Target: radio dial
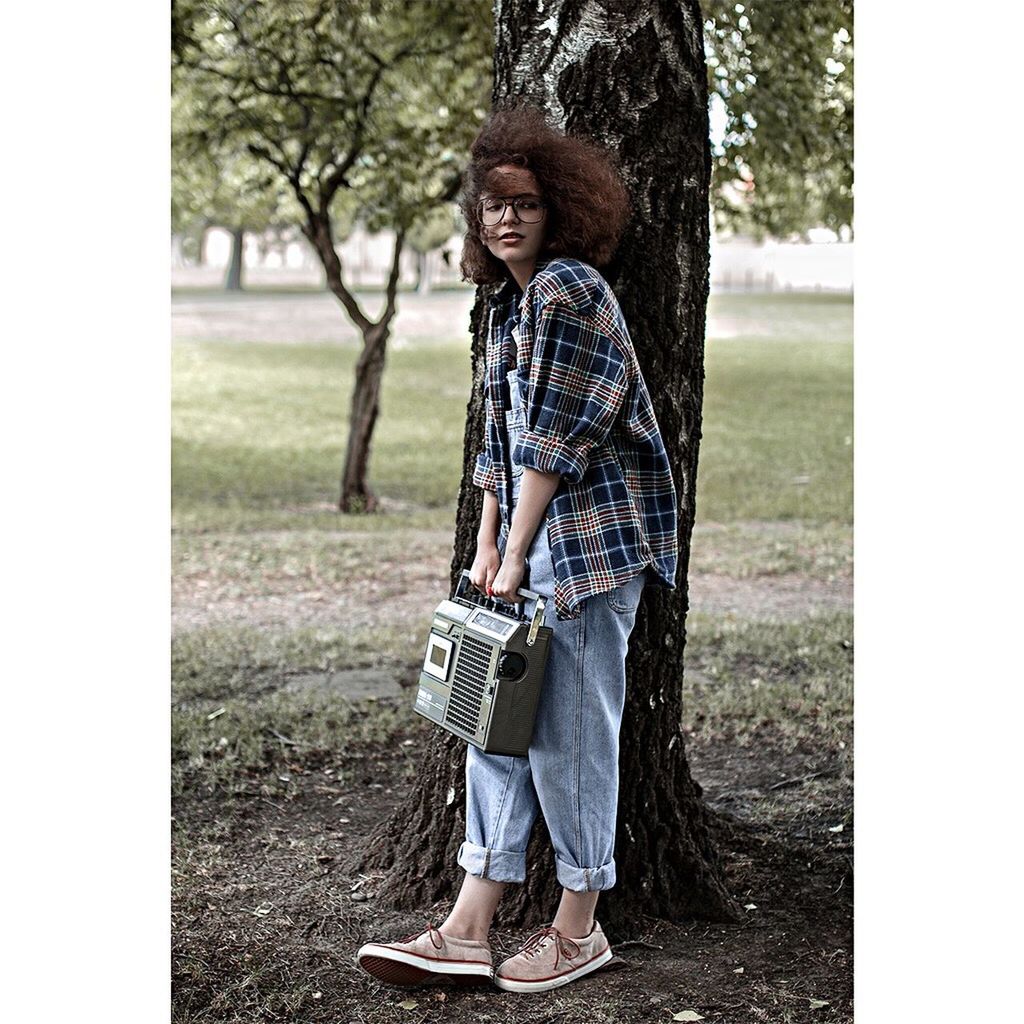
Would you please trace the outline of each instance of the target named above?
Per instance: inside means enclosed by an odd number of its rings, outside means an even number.
[[[521,654],[513,652],[505,652],[499,656],[497,668],[497,674],[499,678],[506,679],[514,679],[519,677],[525,673],[527,666],[526,660]]]

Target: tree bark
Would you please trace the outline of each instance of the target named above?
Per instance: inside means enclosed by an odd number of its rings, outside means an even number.
[[[372,437],[379,410],[379,399],[391,323],[396,313],[396,300],[400,271],[400,260],[407,229],[401,225],[396,231],[392,262],[385,290],[385,308],[379,320],[374,323],[365,315],[344,283],[340,259],[334,247],[330,218],[325,206],[316,212],[309,211],[303,232],[314,248],[325,270],[327,287],[338,299],[363,336],[363,349],[357,363],[353,390],[350,403],[349,432],[338,503],[339,510],[346,513],[372,513],[378,508],[378,499],[370,489],[367,480]]]
[[[242,279],[245,233],[245,228],[231,228],[232,244],[230,258],[225,285],[226,291],[243,291]]]
[[[349,434],[341,482],[341,492],[338,505],[340,512],[375,512],[379,501],[367,485],[367,477],[372,437],[379,410],[380,389],[385,363],[386,345],[389,334],[387,326],[375,325],[364,335],[363,349],[356,366],[349,421]]]
[[[546,110],[551,121],[573,134],[587,135],[619,152],[635,213],[613,263],[602,271],[617,294],[654,402],[657,419],[673,466],[679,506],[679,562],[676,591],[648,586],[638,614],[627,661],[627,701],[621,732],[616,886],[601,896],[600,920],[621,934],[644,915],[672,919],[734,919],[739,907],[726,890],[700,786],[690,775],[681,723],[687,580],[701,422],[705,317],[709,286],[709,191],[711,167],[701,12],[696,0],[549,0],[542,9],[531,0],[496,0],[495,104],[521,97]],[[464,835],[464,744],[435,729],[408,801],[380,827],[357,867],[386,871],[377,898],[412,909],[452,894],[462,875],[453,858]],[[483,433],[482,385],[485,318],[482,294],[472,312],[474,387],[469,404],[451,583],[472,560],[483,495],[471,483],[474,456]],[[498,919],[511,926],[550,921],[558,891],[546,829],[540,816],[529,847],[527,884],[508,887]]]

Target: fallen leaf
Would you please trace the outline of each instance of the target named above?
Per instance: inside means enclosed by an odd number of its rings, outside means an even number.
[[[704,1019],[704,1017],[693,1010],[688,1009],[674,1014],[672,1018],[673,1021],[698,1021]]]
[[[417,1000],[410,999],[406,999],[399,1003],[398,1006],[403,1009],[410,1010],[415,1009],[419,1005]]]
[[[811,998],[809,1002],[812,1009],[825,1007],[829,1005],[828,1001]]]

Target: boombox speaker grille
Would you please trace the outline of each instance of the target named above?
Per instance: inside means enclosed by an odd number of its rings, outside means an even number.
[[[460,646],[457,662],[454,670],[452,688],[445,712],[445,720],[473,735],[478,731],[480,711],[488,676],[493,647],[469,635],[465,635]]]

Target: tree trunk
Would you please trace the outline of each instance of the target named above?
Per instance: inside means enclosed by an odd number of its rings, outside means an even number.
[[[417,294],[424,295],[429,294],[431,290],[430,270],[432,261],[430,252],[417,252],[417,277],[416,290]]]
[[[401,226],[397,229],[391,266],[385,290],[385,309],[377,323],[366,317],[344,282],[340,259],[334,247],[330,217],[325,203],[319,211],[308,210],[303,232],[312,245],[324,267],[328,289],[338,298],[352,321],[363,334],[363,349],[356,367],[351,403],[349,436],[341,479],[341,491],[338,503],[339,510],[348,513],[368,513],[377,510],[378,502],[367,482],[372,435],[379,410],[379,398],[391,321],[396,313],[396,299],[400,270],[400,258],[407,229]]]
[[[232,244],[230,258],[225,285],[226,291],[243,291],[242,278],[245,232],[244,228],[231,228]]]
[[[642,914],[672,919],[735,919],[738,905],[726,891],[699,784],[690,776],[681,724],[681,686],[688,600],[687,578],[701,422],[705,314],[709,287],[709,189],[711,166],[701,12],[695,0],[551,0],[541,9],[531,0],[497,0],[494,102],[520,96],[545,109],[552,121],[573,134],[586,134],[619,152],[635,213],[613,264],[602,269],[620,301],[654,403],[658,422],[673,465],[679,504],[679,564],[676,591],[647,587],[636,621],[627,662],[627,700],[621,733],[616,886],[601,896],[600,920],[621,933]],[[464,745],[435,730],[408,801],[378,830],[357,867],[386,870],[377,898],[414,909],[451,894],[463,875],[453,859],[464,834]],[[472,559],[483,494],[470,483],[484,418],[482,384],[485,319],[481,296],[472,312],[474,387],[469,410],[451,582]],[[557,891],[547,831],[540,816],[529,847],[527,884],[509,887],[498,914],[507,925],[530,925],[550,920]]]
[[[389,333],[387,326],[375,325],[364,337],[364,348],[357,363],[351,403],[349,436],[341,482],[341,496],[339,500],[339,510],[345,512],[374,512],[377,508],[377,498],[366,485],[372,436],[379,409],[379,397],[385,361],[386,344]]]
[[[198,248],[198,265],[202,267],[206,266],[208,259],[207,245],[208,246],[209,231],[212,225],[207,221],[205,221],[199,231]]]

